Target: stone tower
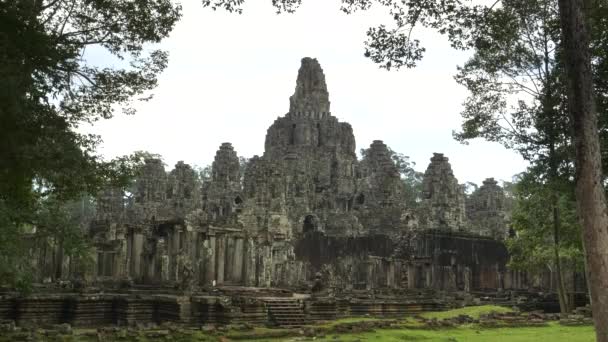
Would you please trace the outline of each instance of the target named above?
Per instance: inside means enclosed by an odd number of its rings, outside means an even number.
[[[175,168],[168,174],[167,191],[166,195],[170,207],[172,207],[175,212],[175,218],[184,219],[187,214],[199,207],[200,203],[200,185],[197,179],[196,171],[189,165],[180,160],[175,166]]]
[[[400,178],[400,174],[398,169],[391,157],[389,149],[381,140],[375,140],[370,146],[360,163],[360,169],[361,179],[359,188],[360,192],[355,201],[355,205],[378,206],[382,207],[404,205],[403,200],[403,194],[404,188],[403,183]]]
[[[167,184],[167,177],[162,160],[155,158],[145,159],[145,163],[142,168],[136,181],[135,198],[135,202],[131,209],[131,219],[137,221],[163,221],[169,219],[170,213],[165,210],[166,206]]]
[[[289,112],[297,116],[306,116],[323,117],[330,114],[330,107],[329,94],[327,90],[324,73],[316,59],[306,57],[301,60],[301,68],[299,69],[295,92],[290,98],[290,108]]]
[[[216,153],[211,172],[212,173],[210,181],[205,182],[203,186],[203,207],[209,213],[209,217],[214,220],[226,218],[233,215],[243,202],[241,186],[240,166],[238,156],[231,143],[222,143]]]
[[[355,141],[352,128],[348,123],[339,122],[329,111],[330,102],[323,71],[316,59],[304,58],[299,71],[294,94],[290,98],[290,110],[285,116],[277,118],[267,131],[263,157],[252,159],[249,167],[261,176],[245,179],[245,189],[257,189],[260,202],[269,203],[269,208],[275,212],[284,212],[287,207],[292,220],[298,221],[316,211],[333,210],[349,210],[349,201],[354,197],[356,187],[355,170],[357,163],[355,148]]]
[[[464,193],[453,173],[452,169],[447,157],[440,153],[434,153],[430,163],[425,172],[423,180],[423,187],[421,211],[421,224],[431,229],[464,230],[465,216],[465,210]]]
[[[472,231],[480,235],[493,237],[497,239],[502,239],[506,238],[508,234],[507,217],[506,198],[503,190],[493,178],[488,178],[483,181],[483,185],[473,193],[467,201],[467,217],[470,223]]]

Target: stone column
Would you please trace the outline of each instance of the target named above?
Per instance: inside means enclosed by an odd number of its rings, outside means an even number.
[[[414,289],[416,286],[417,277],[420,275],[417,275],[415,271],[416,269],[414,265],[410,264],[408,264],[407,267],[407,272],[408,288],[410,289]]]
[[[178,281],[180,280],[180,274],[181,264],[180,266],[181,261],[179,256],[181,251],[179,247],[180,243],[180,231],[177,225],[172,231],[170,235],[171,237],[170,250],[171,262],[173,266],[172,275],[173,280]]]
[[[241,283],[243,279],[243,267],[244,247],[242,238],[235,238],[235,246],[234,250],[235,252],[233,257],[232,276],[232,281]]]
[[[257,259],[255,245],[253,239],[247,237],[245,244],[245,250],[244,255],[245,253],[244,268],[244,281],[246,286],[253,286],[257,285],[256,282],[256,275],[257,271],[256,262],[256,257]]]
[[[143,249],[144,242],[144,238],[143,234],[139,233],[134,233],[133,238],[132,260],[132,264],[131,273],[134,278],[140,278],[142,269],[141,268],[141,261]]]
[[[225,262],[225,235],[221,235],[216,237],[216,245],[217,243],[216,252],[216,276],[217,284],[221,284],[224,282]]]
[[[216,260],[216,237],[211,235],[208,239],[204,241],[205,261],[205,284],[211,285],[216,278],[215,268]]]
[[[262,246],[259,250],[258,258],[258,262],[259,268],[258,267],[259,278],[257,286],[264,287],[270,287],[272,278],[272,255],[270,246]]]
[[[235,238],[231,236],[226,236],[226,245],[225,247],[226,253],[224,281],[226,282],[230,282],[234,281],[233,274],[233,270],[235,255]]]
[[[116,276],[122,279],[128,276],[127,267],[128,264],[127,249],[128,251],[126,239],[124,234],[121,234],[120,239],[121,243],[116,256]]]
[[[366,289],[369,290],[370,290],[375,287],[373,283],[373,260],[371,260],[368,256],[367,265],[367,274]]]
[[[194,278],[198,284],[204,284],[203,273],[203,267],[205,260],[204,250],[201,241],[201,233],[192,233],[193,237],[191,243],[190,252],[191,250],[190,257],[191,258],[194,271]]]
[[[394,260],[390,260],[388,265],[387,268],[386,274],[387,280],[387,287],[391,288],[395,288],[395,262]]]
[[[427,265],[424,266],[425,272],[425,287],[429,288],[432,287],[433,283],[433,266],[427,264]]]
[[[85,280],[89,281],[93,281],[94,278],[96,278],[98,273],[97,268],[98,263],[97,259],[98,255],[96,248],[91,248],[91,249],[88,254],[93,263],[93,267],[89,268],[87,267],[83,268],[83,275]],[[42,274],[42,278],[46,277],[45,276],[44,271]]]

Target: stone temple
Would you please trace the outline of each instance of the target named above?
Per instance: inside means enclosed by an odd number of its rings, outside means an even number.
[[[421,203],[405,203],[404,184],[387,146],[380,140],[372,141],[362,160],[358,159],[352,126],[333,117],[324,73],[316,59],[303,58],[294,93],[289,100],[289,111],[271,124],[266,133],[264,154],[252,157],[243,168],[231,143],[221,143],[213,161],[210,179],[202,182],[190,165],[180,162],[168,173],[159,159],[147,159],[128,202],[123,192],[112,188],[98,194],[96,216],[88,228],[95,247],[92,266],[85,268],[82,262],[63,257],[60,248],[34,250],[38,280],[59,279],[72,284],[72,290],[44,290],[27,299],[9,297],[0,300],[0,315],[26,320],[61,321],[84,324],[174,320],[186,323],[271,322],[288,326],[301,324],[308,319],[324,319],[353,314],[385,314],[440,309],[452,300],[471,300],[477,296],[500,298],[532,286],[552,288],[550,277],[533,283],[531,275],[507,269],[508,253],[502,241],[508,234],[508,214],[504,192],[491,177],[481,187],[467,199],[452,170],[447,156],[435,152],[424,174]]]

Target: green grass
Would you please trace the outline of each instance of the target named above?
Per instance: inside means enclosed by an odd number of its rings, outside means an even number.
[[[484,341],[525,342],[529,341],[536,342],[546,341],[555,342],[563,341],[572,342],[588,342],[595,341],[595,333],[592,326],[562,326],[555,322],[551,322],[547,326],[535,327],[483,328],[476,324],[469,324],[458,327],[437,329],[425,328],[415,320],[402,318],[397,328],[379,329],[369,332],[339,334],[334,332],[337,325],[344,324],[350,324],[360,322],[381,320],[381,318],[365,317],[352,317],[329,322],[309,327],[317,330],[317,336],[314,341],[343,342],[370,342],[374,341],[387,342],[421,341],[430,342],[436,341],[441,342],[480,342]],[[137,332],[137,336],[105,336],[104,339],[108,341],[135,342],[154,342],[165,341],[190,342],[205,342],[241,340],[262,342],[295,341],[313,341],[314,338],[299,337],[299,330],[275,329],[258,327],[247,331],[237,331],[233,330],[211,334],[197,330],[187,330],[176,332],[162,338],[150,338],[146,332]],[[457,316],[463,314],[478,318],[480,314],[494,311],[507,312],[508,308],[493,306],[478,306],[439,312],[424,313],[423,317],[441,319]],[[39,336],[43,341],[72,342],[92,342],[97,341],[97,337],[81,335],[87,330],[79,329],[74,336],[58,336],[54,338]],[[4,336],[0,335],[0,342],[14,341],[15,335]]]
[[[316,337],[314,341],[342,342],[363,342],[367,341],[394,342],[414,341],[437,342],[483,342],[487,341],[522,342],[530,341],[534,342],[547,341],[556,342],[560,341],[577,342],[587,342],[595,341],[595,333],[592,326],[580,326],[570,327],[562,326],[555,322],[550,322],[548,326],[538,327],[483,328],[475,324],[469,324],[454,328],[438,329],[424,329],[415,321],[410,318],[404,323],[400,329],[380,329],[370,332],[346,334],[328,333],[323,336]],[[441,319],[453,317],[460,315],[468,315],[474,318],[479,318],[481,314],[492,312],[508,312],[512,309],[498,306],[487,305],[483,306],[468,307],[446,311],[425,313],[420,316],[427,318],[434,318]],[[379,318],[355,317],[328,322],[316,327],[323,328],[330,328],[343,323],[354,323],[362,321],[377,320]],[[269,339],[265,338],[249,340],[259,342],[298,341],[313,341],[311,338],[295,337],[284,337],[286,338]]]
[[[343,318],[325,322],[317,325],[315,326],[322,327],[333,327],[340,324],[355,323],[359,322],[374,321],[382,320],[382,318],[372,317],[350,317],[346,318]]]
[[[556,323],[552,323],[545,327],[506,328],[486,329],[482,329],[470,326],[452,329],[430,330],[422,330],[418,329],[412,330],[405,329],[391,330],[380,330],[373,332],[357,334],[330,335],[320,339],[318,337],[315,341],[351,342],[358,341],[376,341],[387,342],[420,341],[454,342],[458,341],[475,342],[489,341],[496,342],[552,341],[585,342],[595,341],[595,334],[592,326],[572,327],[563,327]],[[290,339],[284,339],[285,342]]]
[[[477,319],[479,318],[481,314],[486,314],[493,311],[498,312],[509,312],[513,311],[509,308],[500,306],[490,305],[484,305],[482,306],[471,306],[453,310],[433,312],[428,312],[421,315],[426,318],[432,318],[443,319],[453,317],[460,315],[467,315]]]

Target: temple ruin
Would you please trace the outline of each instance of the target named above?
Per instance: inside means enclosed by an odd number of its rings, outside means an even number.
[[[263,155],[252,157],[243,168],[231,143],[222,143],[216,153],[209,179],[202,182],[190,165],[180,162],[168,173],[159,159],[148,159],[136,180],[134,193],[127,199],[121,190],[108,189],[98,194],[96,216],[88,231],[95,247],[92,266],[85,269],[77,261],[53,257],[57,251],[39,251],[36,260],[52,260],[53,266],[37,265],[36,281],[43,283],[47,278],[81,281],[85,290],[67,295],[50,300],[41,293],[29,299],[6,298],[0,301],[0,316],[60,321],[68,300],[72,319],[84,322],[131,323],[138,320],[195,322],[270,321],[287,326],[300,324],[306,319],[333,318],[341,315],[366,313],[385,314],[441,309],[446,297],[470,300],[479,292],[501,293],[529,289],[532,280],[523,273],[507,269],[508,253],[502,241],[508,234],[508,214],[502,189],[491,177],[467,200],[446,156],[435,152],[424,175],[421,203],[405,203],[403,181],[386,145],[380,140],[372,141],[364,157],[358,160],[353,127],[332,115],[325,77],[317,59],[304,58],[297,78],[295,91],[289,100],[289,112],[275,120],[267,130]],[[272,307],[282,300],[288,314]],[[304,294],[294,300],[293,293]]]

